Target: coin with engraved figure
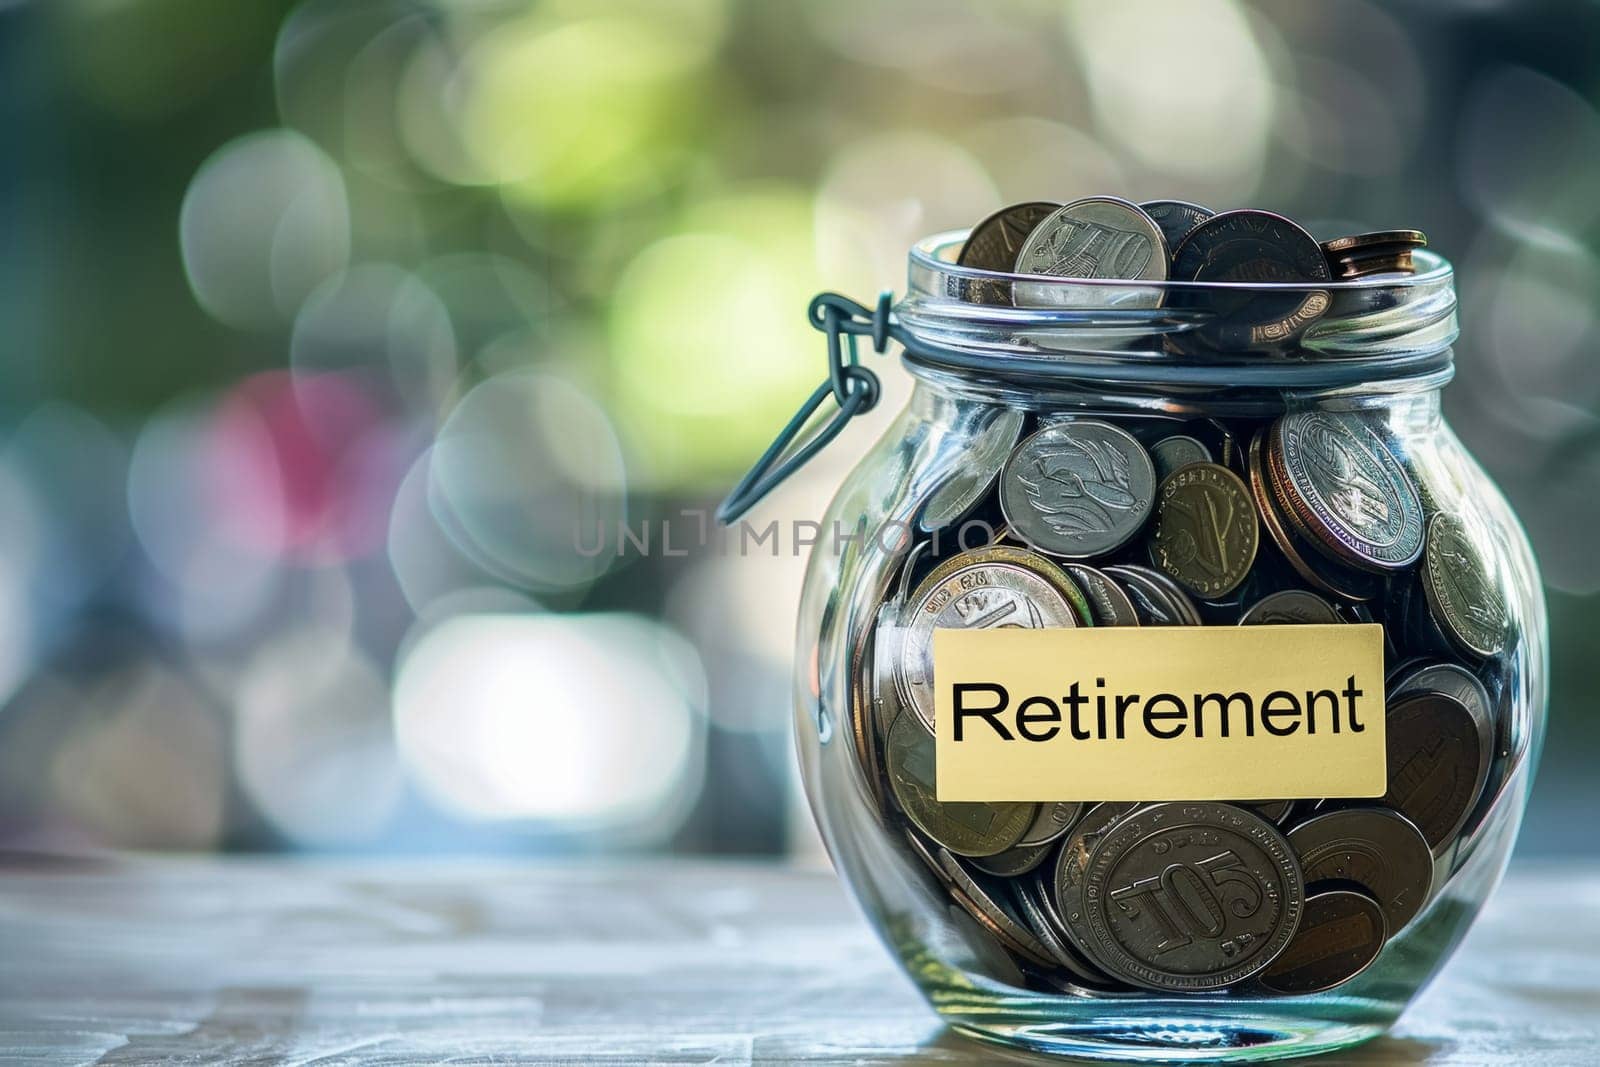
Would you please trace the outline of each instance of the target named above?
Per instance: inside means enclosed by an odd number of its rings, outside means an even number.
[[[1165,280],[1168,272],[1166,241],[1159,226],[1135,204],[1115,197],[1088,197],[1065,204],[1036,225],[1024,241],[1015,261],[1015,272],[1081,279]]]
[[[1007,462],[1000,479],[1000,506],[1012,531],[1038,550],[1069,559],[1085,559],[1109,553],[1135,536],[1150,514],[1154,503],[1155,473],[1148,453],[1130,433],[1101,420],[1083,419],[1044,427],[1020,442]]]
[[[1309,410],[1283,416],[1271,427],[1267,459],[1281,461],[1282,482],[1271,480],[1280,502],[1297,527],[1310,534],[1317,546],[1348,565],[1378,571],[1402,568],[1416,562],[1423,550],[1422,506],[1412,483],[1370,417],[1352,412]]]
[[[1422,664],[1399,672],[1388,688],[1390,701],[1421,692],[1441,692],[1453,697],[1463,705],[1472,717],[1483,749],[1482,758],[1485,762],[1483,773],[1487,774],[1487,763],[1492,757],[1498,733],[1494,706],[1485,687],[1473,673],[1454,663]]]
[[[943,562],[923,579],[904,607],[896,683],[903,699],[931,735],[934,724],[932,637],[936,628],[1035,628],[1086,625],[1092,623],[1090,608],[1081,591],[1060,568],[1031,550],[999,545],[964,552]]]
[[[1400,813],[1385,807],[1365,806],[1324,812],[1289,830],[1288,839],[1298,858],[1306,885],[1314,888],[1324,884],[1347,883],[1358,885],[1376,900],[1384,912],[1390,933],[1399,933],[1420,911],[1431,893],[1434,871],[1431,848],[1419,829]]]
[[[1282,952],[1298,928],[1305,900],[1300,868],[1287,841],[1274,826],[1247,809],[1215,802],[1171,802],[1148,805],[1117,823],[1092,850],[1083,877],[1084,936],[1093,945],[1095,961],[1114,977],[1151,990],[1200,992],[1226,988],[1261,972]]]
[[[1238,620],[1240,625],[1287,624],[1338,624],[1344,621],[1331,604],[1314,594],[1303,590],[1290,589],[1270,594],[1249,607]]]
[[[1258,516],[1279,552],[1297,574],[1316,589],[1347,600],[1363,601],[1375,596],[1382,590],[1378,576],[1346,567],[1330,565],[1314,566],[1310,558],[1312,550],[1302,544],[1280,512],[1270,485],[1271,474],[1265,469],[1264,445],[1266,430],[1258,430],[1252,438],[1248,452],[1247,470]]]
[[[1305,995],[1330,990],[1356,977],[1374,962],[1390,934],[1383,911],[1375,901],[1361,893],[1340,889],[1317,893],[1306,898],[1298,930],[1283,951],[1259,976],[1259,984],[1270,991],[1292,995]]]
[[[1163,480],[1181,467],[1191,463],[1208,463],[1213,461],[1212,454],[1205,444],[1193,436],[1178,434],[1165,437],[1155,442],[1149,450],[1159,479]]]
[[[1471,713],[1456,698],[1440,692],[1424,692],[1402,697],[1390,703],[1387,712],[1387,734],[1388,790],[1380,803],[1395,809],[1412,821],[1424,836],[1436,857],[1446,850],[1465,821],[1482,788],[1488,763],[1482,757],[1479,731]]]
[[[1023,242],[1037,225],[1056,211],[1061,205],[1051,202],[1027,202],[1006,207],[982,220],[972,229],[957,258],[957,266],[1007,273],[1012,273]],[[1005,306],[1011,304],[1011,283],[978,279],[967,286],[967,298],[980,303]]]
[[[1209,209],[1189,202],[1174,200],[1155,200],[1139,204],[1140,208],[1153,220],[1162,231],[1170,254],[1194,228],[1212,217],[1215,213]]]
[[[1333,280],[1324,252],[1311,235],[1287,218],[1266,211],[1242,210],[1219,213],[1194,228],[1173,253],[1172,278],[1178,281],[1244,283],[1238,286],[1176,292],[1172,303],[1209,312],[1209,320],[1198,329],[1191,340],[1215,349],[1276,351],[1292,343],[1333,306],[1328,290],[1309,286]],[[1281,290],[1252,286],[1291,286]],[[1187,345],[1190,339],[1179,338],[1180,345]],[[1307,287],[1294,287],[1294,283],[1307,283]]]
[[[1259,545],[1259,531],[1250,492],[1240,478],[1227,468],[1212,463],[1194,463],[1177,470],[1162,482],[1157,493],[1157,506],[1150,544],[1152,559],[1158,569],[1193,593],[1208,600],[1222,597],[1237,587],[1248,574]]]
[[[1506,603],[1493,580],[1485,554],[1475,542],[1461,516],[1439,512],[1428,521],[1422,582],[1428,608],[1444,633],[1463,650],[1479,657],[1493,656],[1504,648],[1508,616]]]
[[[1030,803],[940,802],[936,797],[934,740],[914,718],[902,713],[890,728],[887,743],[886,761],[891,790],[902,811],[922,832],[952,852],[971,857],[993,856],[1012,848],[1033,821],[1037,805]]]

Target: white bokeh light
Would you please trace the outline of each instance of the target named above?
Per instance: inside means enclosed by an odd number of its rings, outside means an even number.
[[[697,654],[673,631],[634,615],[461,615],[438,624],[412,645],[398,671],[394,691],[394,727],[404,764],[431,796],[456,812],[479,818],[540,820],[560,829],[608,829],[626,836],[659,837],[674,828],[697,790],[703,739],[704,676]]]

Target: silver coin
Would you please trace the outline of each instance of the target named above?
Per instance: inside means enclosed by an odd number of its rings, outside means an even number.
[[[1102,802],[1090,808],[1063,842],[1057,857],[1051,889],[1054,904],[1063,929],[1074,947],[1091,961],[1095,961],[1094,950],[1081,933],[1086,922],[1083,899],[1084,874],[1090,855],[1103,836],[1122,820],[1142,807],[1141,802]]]
[[[1111,552],[1132,538],[1150,517],[1156,488],[1154,465],[1141,445],[1127,432],[1104,421],[1085,419],[1044,427],[1021,442],[1009,458],[1001,474],[1000,499],[1002,511],[1013,532],[1036,549],[1069,559],[1086,559]]]
[[[1415,487],[1368,416],[1311,409],[1282,416],[1272,428],[1272,451],[1282,462],[1285,479],[1280,488],[1292,520],[1313,534],[1318,545],[1353,566],[1379,570],[1403,568],[1417,561],[1423,550],[1422,509]]]
[[[1193,203],[1176,200],[1155,200],[1140,204],[1140,208],[1153,220],[1162,231],[1169,251],[1176,249],[1185,237],[1201,223],[1211,218],[1215,213],[1209,209]]]
[[[1312,593],[1301,590],[1285,590],[1265,596],[1245,611],[1238,622],[1242,625],[1278,624],[1337,624],[1343,621],[1335,609],[1326,601]]]
[[[995,408],[989,421],[963,449],[959,465],[921,508],[916,520],[916,527],[924,533],[955,527],[989,492],[1017,441],[1024,421],[1023,412],[1013,409]]]
[[[1023,242],[1016,259],[1015,272],[1084,279],[1166,280],[1168,272],[1166,240],[1159,226],[1134,203],[1114,197],[1088,197],[1065,204],[1036,225]]]
[[[1016,922],[947,850],[939,850],[935,855],[941,865],[954,882],[958,892],[953,894],[958,902],[975,907],[973,917],[986,927],[1009,949],[1038,965],[1045,967],[1053,966],[1054,958],[1037,937],[1022,924]]]
[[[1093,849],[1085,870],[1082,895],[1085,918],[1079,933],[1094,946],[1094,960],[1112,976],[1141,987],[1161,991],[1211,991],[1237,984],[1266,968],[1295,936],[1305,902],[1300,868],[1284,836],[1269,823],[1243,808],[1214,802],[1175,802],[1149,805],[1118,822]]]
[[[1041,556],[1024,549],[997,545],[965,552],[942,563],[924,578],[905,606],[896,679],[903,701],[912,709],[930,736],[934,728],[932,636],[936,628],[1033,628],[1078,626],[1090,613],[1082,593],[1064,572]]]
[[[1504,648],[1508,617],[1506,601],[1495,584],[1484,552],[1473,540],[1465,521],[1458,515],[1439,513],[1432,516],[1427,527],[1424,564],[1421,569],[1423,589],[1430,613],[1453,644],[1478,657],[1493,656]]]
[[[1287,837],[1298,858],[1306,885],[1347,882],[1359,885],[1376,900],[1384,911],[1390,933],[1398,933],[1418,914],[1430,896],[1434,872],[1433,857],[1428,843],[1414,823],[1391,809],[1372,806],[1336,810],[1317,815],[1290,830]]]
[[[1113,988],[1122,988],[1075,950],[1067,940],[1062,923],[1053,910],[1052,895],[1037,871],[1034,876],[1019,879],[1011,884],[1024,920],[1062,965],[1072,976],[1073,981],[1096,991],[1103,991]]]
[[[1441,692],[1455,698],[1470,714],[1478,733],[1481,749],[1479,775],[1486,778],[1495,747],[1497,736],[1493,704],[1485,687],[1472,673],[1455,664],[1441,663],[1421,666],[1398,677],[1396,684],[1390,688],[1388,700],[1393,701],[1421,692]]]
[[[1203,621],[1196,606],[1183,590],[1163,574],[1150,568],[1132,564],[1118,564],[1104,568],[1105,572],[1120,582],[1134,601],[1143,609],[1152,625],[1202,625]]]
[[[1019,842],[1019,847],[1049,844],[1059,839],[1067,833],[1083,812],[1084,806],[1081,802],[1071,801],[1041,802],[1038,815]]]
[[[1090,603],[1096,626],[1139,626],[1140,622],[1137,610],[1129,595],[1118,584],[1102,571],[1082,563],[1068,563],[1063,567],[1083,590]]]
[[[1203,462],[1208,463],[1213,462],[1212,454],[1204,443],[1191,436],[1179,434],[1160,439],[1151,446],[1150,452],[1157,474],[1158,481],[1163,480],[1178,469],[1191,463]]]

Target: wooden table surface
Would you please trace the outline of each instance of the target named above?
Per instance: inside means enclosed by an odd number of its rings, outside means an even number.
[[[996,1052],[942,1031],[845,900],[831,873],[755,864],[660,861],[553,866],[450,860],[392,862],[135,858],[81,861],[0,856],[0,1062],[34,1064],[175,1062],[333,1064],[466,1063],[994,1063]],[[1446,973],[1406,1015],[1395,1034],[1316,1064],[1600,1065],[1600,867],[1516,866]]]

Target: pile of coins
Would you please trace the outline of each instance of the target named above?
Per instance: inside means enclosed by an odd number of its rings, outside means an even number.
[[[950,479],[924,502],[858,661],[851,727],[863,778],[885,824],[919,858],[937,887],[1036,988],[1093,996],[1132,991],[1298,995],[1330,990],[1363,972],[1460,865],[1509,776],[1511,733],[1507,656],[1515,638],[1487,533],[1475,516],[1447,511],[1380,412],[1313,408],[1257,418],[1179,418],[1162,415],[1031,413],[995,406]],[[1275,624],[1381,622],[1385,628],[1388,792],[1379,800],[984,803],[938,801],[934,783],[932,635],[936,628]],[[1100,197],[1063,207],[1028,204],[1009,209],[976,228],[961,259],[1020,273],[1117,270],[1116,277],[1236,278],[1279,269],[1347,277],[1377,262],[1358,253],[1362,237],[1321,247],[1291,223],[1260,212],[1211,213],[1169,200],[1142,207]],[[1391,233],[1365,243],[1383,247],[1382,270],[1400,269]],[[1230,251],[1246,232],[1255,251],[1247,262]]]
[[[1046,282],[961,281],[956,296],[979,303],[1045,308],[1086,299],[1128,307],[1151,306],[1163,300],[1196,312],[1205,322],[1197,331],[1168,338],[1172,347],[1238,351],[1285,351],[1333,307],[1330,292],[1313,288],[1251,292],[1221,288],[1160,291],[1157,282],[1263,283],[1311,287],[1320,283],[1414,271],[1413,251],[1426,245],[1425,234],[1415,230],[1393,230],[1347,236],[1321,243],[1292,220],[1270,212],[1250,209],[1217,213],[1188,201],[1160,200],[1137,204],[1116,197],[1096,196],[1065,203],[1033,202],[1010,206],[978,223],[963,246],[957,265],[1018,275],[1152,283],[1148,286],[1068,288]]]

